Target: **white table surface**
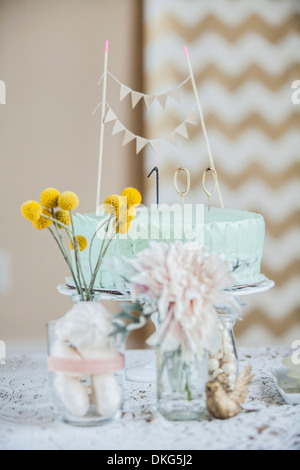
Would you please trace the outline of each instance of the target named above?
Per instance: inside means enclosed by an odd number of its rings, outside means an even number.
[[[155,384],[126,382],[124,411],[121,419],[112,423],[92,428],[76,428],[54,420],[47,396],[47,376],[45,356],[39,355],[22,355],[9,358],[5,366],[0,366],[0,449],[100,449],[113,450],[142,449],[165,450],[220,449],[300,449],[300,405],[292,406],[284,403],[275,386],[270,374],[270,368],[281,366],[281,358],[285,353],[284,349],[266,348],[244,348],[239,351],[241,369],[250,362],[253,367],[255,375],[245,407],[249,411],[244,411],[236,417],[225,421],[216,420],[209,418],[200,422],[173,422],[167,421],[155,412]],[[128,367],[145,364],[154,359],[154,352],[150,350],[142,351],[127,351],[126,361]]]

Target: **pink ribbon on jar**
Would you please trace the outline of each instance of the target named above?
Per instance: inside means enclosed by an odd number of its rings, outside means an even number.
[[[77,373],[90,374],[104,374],[116,372],[124,369],[124,355],[119,355],[119,356],[101,359],[87,359],[81,358],[77,359],[69,358],[62,358],[50,356],[47,357],[47,365],[49,373],[50,372]]]

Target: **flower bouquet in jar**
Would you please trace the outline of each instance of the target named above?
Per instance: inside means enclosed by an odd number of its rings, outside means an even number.
[[[156,332],[147,340],[148,344],[157,348],[157,398],[158,410],[168,419],[198,419],[205,411],[205,384],[207,380],[207,351],[218,351],[221,339],[217,312],[220,308],[236,315],[240,309],[240,304],[230,291],[233,281],[232,269],[224,255],[211,254],[202,246],[196,243],[184,243],[179,241],[171,244],[152,242],[148,248],[138,253],[136,259],[125,260],[131,268],[130,284],[133,300],[142,305],[153,305],[146,311],[151,312],[157,310]]]

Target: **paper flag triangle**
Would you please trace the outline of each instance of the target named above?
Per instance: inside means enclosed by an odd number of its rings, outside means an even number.
[[[122,143],[122,147],[126,145],[130,142],[135,139],[136,136],[130,131],[126,129],[125,132],[124,137]]]
[[[192,110],[188,115],[185,120],[185,122],[193,125],[197,125],[198,123],[198,122]]]
[[[179,102],[180,102],[180,97],[179,90],[180,89],[176,88],[174,89],[169,92],[168,91],[168,96],[172,97],[175,100]]]
[[[175,132],[183,137],[186,137],[184,138],[189,139],[189,137],[186,126],[185,122],[182,123],[176,128],[174,132]]]
[[[165,108],[167,96],[169,95],[166,94],[161,94],[163,95],[158,95],[157,98],[159,102],[163,109],[164,108]]]
[[[176,136],[175,132],[173,132],[170,134],[166,137],[165,136],[165,140],[171,143],[172,145],[177,146]]]
[[[110,107],[109,107],[106,115],[104,121],[105,123],[113,121],[117,119],[117,117],[115,113],[114,113]]]
[[[121,84],[120,89],[120,101],[121,101],[132,91],[131,88],[130,88],[123,84]]]
[[[136,154],[138,154],[149,142],[148,140],[142,137],[138,136],[136,136]]]
[[[154,140],[150,140],[149,142],[152,147],[157,154],[159,152],[160,144],[161,143],[160,139],[156,139]]]
[[[143,94],[143,93],[138,92],[134,91],[131,91],[132,107],[133,109],[144,95]]]
[[[144,95],[144,100],[147,110],[148,112],[155,98],[154,96],[150,95]]]
[[[116,120],[114,126],[112,133],[112,135],[118,134],[119,133],[123,131],[124,129],[125,131],[125,126],[118,120]]]

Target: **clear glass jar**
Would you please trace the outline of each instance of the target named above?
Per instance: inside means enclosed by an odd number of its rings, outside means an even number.
[[[106,423],[120,417],[123,404],[124,341],[120,335],[107,337],[105,348],[99,348],[80,350],[63,341],[57,335],[56,325],[57,321],[47,323],[48,341],[48,357],[49,395],[56,418],[67,423],[78,426],[94,426]]]
[[[156,349],[157,367],[157,411],[169,420],[198,420],[206,416],[206,400],[205,387],[207,380],[207,358],[206,353],[202,360],[200,360],[194,356],[187,364],[180,347],[173,351],[162,351],[159,347]]]
[[[208,374],[209,380],[214,380],[220,373],[225,373],[225,377],[229,390],[233,390],[238,374],[238,359],[233,328],[234,328],[235,320],[231,315],[220,311],[218,314],[218,327],[220,331],[220,347],[217,353],[208,352]]]

